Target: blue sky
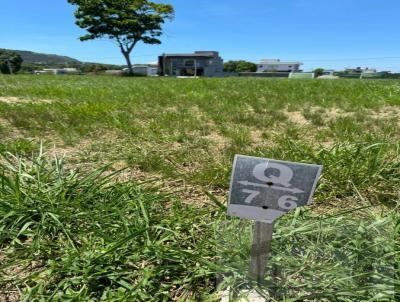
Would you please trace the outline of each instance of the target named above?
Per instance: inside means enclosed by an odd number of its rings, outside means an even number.
[[[147,45],[139,44],[133,53],[133,62],[144,63],[156,61],[157,55],[166,52],[191,52],[195,50],[217,50],[225,60],[236,59],[244,59],[256,62],[263,58],[274,58],[303,61],[305,70],[321,66],[327,68],[337,68],[364,66],[375,67],[381,70],[391,70],[400,71],[400,0],[247,0],[164,0],[175,6],[176,18],[165,26],[165,34],[162,39],[162,45]],[[1,6],[0,31],[0,48],[9,48],[67,55],[83,61],[123,64],[124,60],[116,46],[111,42],[106,40],[86,42],[79,42],[78,37],[84,32],[74,24],[73,7],[64,0],[3,0]]]

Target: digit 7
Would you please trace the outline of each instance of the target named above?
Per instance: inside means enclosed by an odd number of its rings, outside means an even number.
[[[252,190],[244,189],[243,188],[242,192],[250,194],[245,200],[245,203],[251,204],[254,198],[255,198],[262,192]]]

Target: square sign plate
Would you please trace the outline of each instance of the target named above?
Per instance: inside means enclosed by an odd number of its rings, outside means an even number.
[[[281,161],[264,158],[252,157],[240,155],[236,155],[234,161],[230,187],[228,213],[229,215],[263,222],[271,223],[286,213],[300,206],[306,205],[310,203],[317,183],[322,170],[322,166],[310,164],[297,163]]]

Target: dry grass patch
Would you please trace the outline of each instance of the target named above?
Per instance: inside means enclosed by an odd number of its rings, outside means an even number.
[[[256,129],[254,129],[250,131],[250,137],[252,142],[256,145],[261,144],[264,140],[263,135],[263,131]]]
[[[169,107],[165,108],[165,112],[174,113],[176,113],[180,111],[178,107],[176,106],[171,106],[173,107]]]
[[[344,117],[348,117],[353,115],[353,112],[347,112],[339,108],[333,107],[325,109],[325,111],[324,115],[330,120],[332,120]],[[311,109],[315,112],[319,111],[322,109],[319,107],[314,107]]]
[[[7,127],[7,129],[10,125],[9,122],[5,119],[4,118],[0,118],[0,126],[3,127]]]
[[[201,138],[208,140],[211,144],[211,150],[214,152],[218,153],[223,150],[229,145],[230,141],[229,139],[223,136],[216,132],[212,132],[212,133],[206,136],[204,136]]]
[[[293,111],[289,112],[286,108],[283,112],[290,122],[300,125],[306,125],[310,124],[309,122],[303,115],[300,111]]]
[[[31,274],[36,273],[40,275],[40,270],[43,268],[44,264],[42,261],[36,261],[34,260],[27,263],[21,263],[10,266],[4,268],[2,272],[6,278],[5,280],[13,280],[11,279],[19,280],[23,280]],[[6,281],[2,284],[0,284],[0,302],[12,302],[21,301],[20,294],[18,288],[9,281]],[[6,256],[0,254],[0,263],[6,263]]]
[[[52,142],[53,146],[53,147],[47,152],[53,156],[74,158],[75,157],[80,153],[86,150],[90,149],[93,143],[92,141],[88,139],[84,139],[73,145],[66,145],[62,142],[57,140]]]
[[[115,179],[122,182],[133,181],[142,184],[150,184],[153,186],[160,188],[160,192],[174,195],[180,198],[185,204],[194,204],[203,206],[210,203],[210,199],[205,192],[206,189],[201,186],[191,184],[183,179],[176,179],[174,180],[165,178],[161,174],[152,172],[147,172],[135,167],[129,167],[126,162],[121,160],[122,161],[115,162],[111,167],[110,173],[116,171],[122,171],[117,174]],[[207,191],[215,196],[221,203],[225,203],[226,198],[228,191],[224,189],[213,190],[211,191],[207,190]]]
[[[10,291],[8,291],[0,292],[0,302],[14,302],[21,301],[17,290],[12,291],[11,289]]]
[[[315,106],[310,108],[310,113],[320,113],[329,120],[334,120],[340,118],[353,116],[356,113],[353,111],[346,111],[342,109],[336,107],[326,108]],[[374,109],[376,110],[370,109],[364,111],[366,115],[376,119],[387,119],[396,117],[400,118],[400,107],[392,106],[385,106],[378,109]]]
[[[132,180],[136,182],[140,182],[140,183],[152,181],[158,181],[162,179],[162,175],[152,172],[147,172],[140,169],[136,167],[129,167],[127,163],[125,161],[121,160],[112,164],[110,172],[121,171],[115,178],[119,181],[128,181]]]
[[[381,108],[379,109],[381,110],[373,111],[371,110],[369,113],[371,117],[372,117],[376,119],[387,119],[398,118],[398,123],[400,126],[400,107],[390,106],[385,106]]]
[[[37,104],[41,103],[42,104],[50,104],[54,102],[55,101],[43,99],[39,100],[33,99],[28,99],[17,97],[9,97],[11,96],[6,97],[2,96],[4,97],[0,97],[0,102],[13,105],[16,104]]]
[[[8,139],[12,139],[25,138],[26,136],[20,130],[16,128],[7,120],[3,118],[0,118],[0,129],[6,129],[6,138]]]

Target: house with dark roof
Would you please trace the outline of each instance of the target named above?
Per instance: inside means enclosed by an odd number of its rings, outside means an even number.
[[[216,51],[195,51],[194,53],[182,54],[164,54],[159,56],[158,65],[159,75],[164,76],[195,76],[214,77],[223,75],[223,60]]]

